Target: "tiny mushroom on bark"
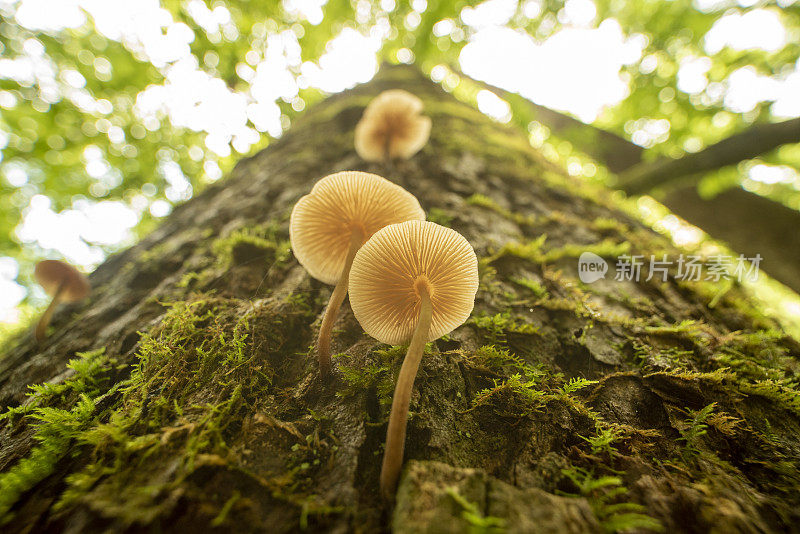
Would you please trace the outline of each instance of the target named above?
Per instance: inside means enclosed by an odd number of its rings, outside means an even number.
[[[77,302],[88,296],[91,289],[87,278],[73,266],[58,260],[42,260],[35,265],[34,276],[37,281],[42,286],[46,293],[52,296],[52,300],[40,319],[35,329],[35,338],[40,342],[46,338],[46,331],[53,313],[59,302]]]
[[[377,175],[354,171],[344,171],[327,176],[315,184],[310,193],[299,200],[292,211],[290,225],[290,239],[295,256],[312,277],[335,287],[323,317],[317,344],[318,359],[321,373],[326,376],[330,369],[330,352],[331,332],[339,308],[347,293],[350,268],[356,252],[369,237],[386,225],[415,219],[424,221],[425,215],[416,198],[404,189]]]
[[[410,343],[397,380],[387,432],[387,438],[380,479],[381,492],[385,498],[392,499],[402,465],[407,419],[412,388],[426,342],[439,338],[464,323],[471,313],[478,286],[478,263],[474,250],[464,237],[454,230],[426,221],[409,221],[388,226],[374,234],[356,254],[350,275],[350,294],[351,306],[357,319],[368,334],[385,343],[391,344]]]
[[[425,145],[429,138],[431,127],[431,119],[420,114],[424,105],[420,99],[407,91],[394,89],[383,92],[370,102],[355,129],[355,149],[359,156],[367,161],[381,161],[388,162],[393,159],[409,159]]]

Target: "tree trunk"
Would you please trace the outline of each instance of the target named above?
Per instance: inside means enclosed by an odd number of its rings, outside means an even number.
[[[691,184],[667,192],[660,201],[678,215],[704,230],[717,239],[724,240],[735,251],[750,257],[760,254],[764,259],[762,264],[771,276],[796,292],[800,291],[800,212],[769,199],[737,187],[721,192],[711,199],[701,198],[695,185]]]
[[[0,359],[0,404],[11,408],[0,420],[0,511],[3,532],[197,531],[450,532],[597,532],[602,530],[777,531],[794,529],[800,519],[800,400],[796,391],[799,345],[758,312],[737,284],[659,280],[578,282],[576,255],[587,249],[613,261],[618,254],[679,254],[667,240],[628,216],[609,192],[568,177],[533,150],[522,133],[494,122],[450,96],[409,67],[384,68],[373,81],[313,106],[278,142],[236,166],[231,176],[182,206],[138,245],[109,259],[92,274],[93,297],[56,313],[50,338],[38,348],[28,335]],[[288,250],[288,216],[294,203],[322,176],[350,168],[382,174],[416,194],[431,219],[464,233],[481,257],[481,286],[471,320],[427,348],[412,396],[403,475],[392,507],[380,501],[378,479],[391,395],[404,348],[384,346],[364,334],[345,302],[334,330],[334,374],[329,382],[320,380],[311,348],[331,287],[312,280]],[[403,88],[420,96],[434,124],[430,143],[412,160],[387,167],[360,162],[353,149],[353,128],[369,100],[387,88]]]

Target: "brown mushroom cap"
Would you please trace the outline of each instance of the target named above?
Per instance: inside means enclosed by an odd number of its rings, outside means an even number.
[[[74,267],[64,262],[57,260],[44,260],[37,263],[35,267],[34,274],[35,279],[43,288],[47,294],[54,296],[62,285],[63,287],[59,296],[59,300],[63,302],[76,302],[81,300],[90,294],[90,285],[88,279],[79,271]]]
[[[382,161],[386,157],[387,147],[389,158],[409,159],[427,143],[431,128],[431,118],[419,114],[424,106],[421,100],[407,91],[394,89],[383,92],[370,102],[355,129],[355,148],[360,157],[367,161]]]
[[[327,176],[316,183],[309,194],[299,199],[292,212],[290,226],[290,238],[293,251],[298,260],[314,278],[329,284],[335,284],[341,275],[354,231],[362,232],[364,242],[377,231],[387,225],[413,219],[424,219],[425,215],[416,198],[404,189],[377,175],[355,171],[345,171]]]
[[[350,275],[349,289],[351,306],[356,318],[367,333],[380,341],[390,344],[401,344],[409,341],[418,322],[420,307],[419,287],[423,284],[427,285],[433,309],[432,322],[426,341],[439,338],[464,323],[472,311],[479,281],[477,258],[472,247],[462,235],[451,229],[426,221],[409,221],[388,226],[374,234],[356,254]]]

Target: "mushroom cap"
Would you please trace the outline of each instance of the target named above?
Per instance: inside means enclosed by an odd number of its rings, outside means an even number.
[[[91,289],[87,277],[74,267],[60,260],[42,260],[36,264],[34,271],[34,276],[36,280],[43,288],[47,294],[54,296],[63,283],[63,289],[58,299],[64,302],[77,302],[89,295]]]
[[[431,119],[420,114],[424,105],[419,98],[404,90],[395,89],[383,92],[370,102],[355,129],[355,148],[360,157],[367,161],[382,161],[385,157],[388,142],[389,156],[393,158],[408,159],[418,152],[426,143],[429,137],[431,128]]]
[[[428,285],[432,306],[432,320],[427,341],[439,338],[464,323],[471,314],[479,282],[477,258],[472,247],[462,235],[451,229],[426,221],[410,221],[402,223],[390,225],[375,233],[358,251],[353,262],[349,281],[350,303],[355,316],[366,332],[380,341],[390,344],[401,344],[409,341],[418,323],[421,301],[417,291],[421,284]]]
[[[335,284],[341,275],[350,245],[351,235],[355,229],[362,232],[364,241],[386,225],[414,219],[424,220],[425,214],[416,198],[403,188],[377,175],[356,171],[345,171],[326,176],[316,183],[309,194],[299,200],[292,211],[290,225],[290,238],[293,251],[300,264],[315,278],[325,283]]]

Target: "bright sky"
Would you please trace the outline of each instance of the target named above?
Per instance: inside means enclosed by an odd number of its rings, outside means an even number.
[[[280,98],[302,110],[297,89],[310,86],[334,93],[370,79],[377,69],[376,53],[391,30],[385,25],[374,25],[366,36],[347,28],[327,45],[327,52],[318,63],[302,62],[297,37],[291,30],[267,37],[266,53],[249,52],[235,70],[251,86],[246,94],[233,93],[223,81],[206,74],[188,48],[195,36],[188,26],[177,21],[155,0],[0,0],[0,10],[16,5],[16,22],[27,28],[52,31],[81,26],[89,13],[100,33],[135,50],[164,73],[165,83],[146,87],[136,98],[135,110],[148,129],[156,129],[162,120],[206,134],[206,148],[223,157],[235,150],[245,154],[263,132],[278,137],[283,127],[277,102]],[[542,105],[572,113],[585,122],[592,122],[605,106],[614,105],[626,97],[630,89],[619,69],[640,61],[646,38],[625,35],[617,22],[608,19],[595,28],[596,9],[592,0],[568,0],[558,18],[565,27],[543,42],[505,26],[517,7],[518,0],[490,0],[461,12],[461,20],[475,31],[460,55],[461,68],[471,76],[520,93]],[[162,217],[171,211],[170,202],[149,200],[147,190],[127,204],[120,202],[79,200],[69,209],[56,214],[45,196],[34,196],[16,233],[23,243],[35,243],[90,271],[104,259],[99,245],[125,246],[133,240],[131,231],[145,210]],[[763,100],[774,100],[772,114],[782,117],[800,116],[800,66],[780,79],[761,76],[747,66],[733,73],[719,94],[731,111],[746,112]],[[0,78],[35,81],[55,98],[60,94],[84,109],[102,111],[111,104],[93,99],[83,88],[84,78],[75,71],[56,73],[37,41],[26,43],[23,59],[0,59]],[[733,14],[721,18],[705,36],[705,52],[712,55],[726,46],[736,49],[780,49],[788,37],[778,15],[772,10],[754,9],[743,15]],[[202,0],[188,0],[188,13],[206,32],[232,40],[239,36],[226,7],[209,8]],[[25,297],[25,289],[13,282],[19,268],[13,259],[0,257],[0,323],[18,320],[14,307]],[[683,58],[679,73],[679,89],[691,94],[711,92],[706,75],[711,65],[708,57]],[[166,196],[175,203],[191,197],[191,187],[177,166],[166,163],[159,168],[170,184]],[[112,175],[98,148],[84,153],[87,174],[97,179],[96,187],[102,188],[120,177]],[[323,0],[283,0],[286,10],[315,24],[321,21]],[[632,139],[647,146],[668,134],[669,123],[638,120]],[[489,92],[481,92],[478,103],[483,112],[507,120],[509,106]],[[749,178],[758,181],[786,180],[786,170],[773,171],[755,166]],[[523,0],[523,13],[532,18],[541,12],[539,0]],[[7,174],[10,185],[23,185],[27,179],[22,169]],[[445,35],[457,29],[446,19],[434,27],[436,35]],[[212,67],[220,60],[211,51],[199,60]],[[214,180],[221,175],[213,162],[207,162],[206,173]],[[0,93],[0,108],[13,104],[10,94]],[[98,57],[94,68],[100,73],[111,70]],[[412,5],[418,12],[427,8],[425,0],[413,0]],[[111,138],[125,134],[110,127],[106,133]],[[383,9],[393,9],[394,0],[382,0]],[[716,0],[697,0],[701,9]],[[0,130],[0,150],[7,138]],[[301,76],[295,77],[289,69],[299,69]],[[642,65],[652,64],[651,58],[644,58]],[[406,24],[416,23],[412,14]]]
[[[639,61],[645,41],[640,37],[625,38],[618,23],[612,20],[604,21],[595,30],[587,27],[594,20],[595,12],[594,4],[589,0],[570,0],[566,3],[564,23],[572,26],[561,30],[542,43],[537,43],[529,34],[504,27],[517,3],[512,0],[490,0],[461,17],[477,31],[460,55],[461,66],[467,74],[521,94],[544,106],[570,112],[585,122],[592,122],[604,106],[615,104],[628,95],[628,85],[620,76],[621,66]]]

